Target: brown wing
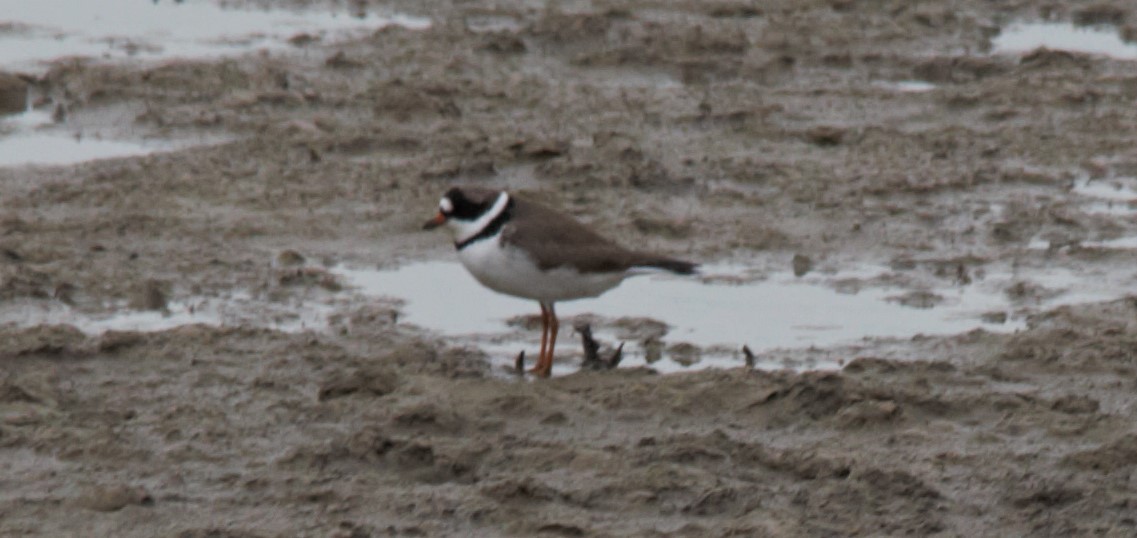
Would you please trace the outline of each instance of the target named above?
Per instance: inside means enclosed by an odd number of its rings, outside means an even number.
[[[544,270],[565,266],[571,266],[582,272],[610,272],[623,271],[638,265],[650,265],[652,256],[631,251],[598,234],[570,216],[534,202],[515,197],[511,220],[503,228],[503,242],[525,248],[540,268]]]
[[[545,270],[560,267],[572,267],[583,273],[625,271],[634,267],[654,267],[685,275],[694,274],[697,264],[651,253],[629,250],[600,235],[570,216],[556,210],[511,194],[513,205],[511,209],[511,219],[503,228],[503,241],[523,248],[528,251],[540,269]]]

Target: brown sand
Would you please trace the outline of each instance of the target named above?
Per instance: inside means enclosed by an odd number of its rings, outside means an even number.
[[[1121,0],[1096,4],[961,1],[946,3],[819,1],[567,2],[560,8],[439,1],[393,3],[391,9],[432,18],[428,31],[389,28],[347,43],[298,40],[293,51],[233,59],[119,66],[65,60],[47,75],[71,122],[96,122],[110,111],[135,117],[131,132],[235,137],[236,141],[170,153],[57,168],[0,169],[0,300],[64,302],[93,313],[117,303],[161,308],[165,300],[247,289],[265,303],[311,294],[344,294],[319,276],[290,274],[275,257],[287,249],[319,262],[370,265],[451,256],[445,239],[416,230],[452,181],[508,185],[579,215],[620,240],[699,260],[791,260],[796,253],[835,266],[871,261],[946,283],[1010,261],[1073,269],[1132,273],[1133,253],[1080,247],[1081,242],[1134,235],[1135,220],[1088,212],[1069,190],[1075,177],[1104,178],[1137,174],[1137,75],[1131,62],[1053,51],[998,57],[985,52],[1000,25],[1020,19],[1137,21],[1137,11]],[[728,536],[1132,536],[1137,534],[1136,301],[1124,300],[1031,313],[1025,332],[875,342],[825,352],[848,363],[838,372],[705,371],[662,376],[641,368],[582,373],[525,383],[492,374],[480,351],[395,323],[390,304],[344,311],[339,330],[290,334],[252,327],[185,327],[162,332],[86,336],[69,327],[0,328],[0,536]],[[888,82],[931,81],[931,92],[899,92]],[[1027,242],[1041,237],[1056,248],[1028,251]]]

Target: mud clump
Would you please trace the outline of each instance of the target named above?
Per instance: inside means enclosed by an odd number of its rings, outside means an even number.
[[[16,114],[26,111],[28,100],[28,83],[20,77],[10,73],[0,72],[0,115],[11,114]]]
[[[128,505],[151,506],[155,503],[151,495],[141,488],[118,485],[117,486],[101,487],[94,488],[79,498],[76,502],[79,507],[98,512],[111,512],[120,510]]]
[[[377,397],[387,395],[396,389],[399,384],[398,375],[388,370],[367,370],[343,373],[321,385],[317,396],[320,401],[326,401],[331,399],[344,397],[354,394],[364,394],[371,397]]]
[[[87,337],[74,327],[69,325],[56,325],[54,326],[40,326],[23,329],[14,328],[5,330],[0,341],[0,357],[16,358],[22,356],[56,356],[80,352],[86,347]]]
[[[168,284],[154,280],[148,280],[136,290],[130,301],[130,306],[135,309],[140,310],[145,310],[164,311],[168,310]]]

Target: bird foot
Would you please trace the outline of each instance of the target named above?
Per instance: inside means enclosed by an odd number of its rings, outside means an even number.
[[[546,378],[550,377],[551,373],[551,366],[547,368],[541,368],[539,365],[525,371],[527,372],[541,378]]]
[[[543,378],[548,378],[551,373],[551,364],[543,368],[540,360],[533,368],[525,369],[525,353],[523,349],[515,359],[513,373],[518,376],[523,376],[527,373]]]

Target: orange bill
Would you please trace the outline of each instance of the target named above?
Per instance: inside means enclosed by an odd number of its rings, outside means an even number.
[[[448,218],[440,212],[436,216],[426,222],[423,226],[423,230],[428,230],[433,229],[445,223]]]

